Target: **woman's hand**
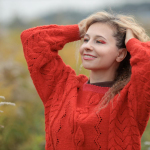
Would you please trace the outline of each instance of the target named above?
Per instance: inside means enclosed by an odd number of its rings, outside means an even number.
[[[126,32],[125,44],[127,44],[127,43],[131,38],[135,38],[133,31],[131,29],[127,29]]]
[[[85,19],[81,21],[78,23],[80,35],[81,39],[82,38],[84,37],[86,30],[85,32],[85,27],[87,19]]]

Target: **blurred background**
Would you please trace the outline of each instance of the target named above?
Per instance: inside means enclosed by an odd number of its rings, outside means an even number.
[[[76,1],[68,0],[0,0],[0,95],[6,97],[6,101],[13,102],[17,105],[15,107],[11,106],[1,106],[0,110],[2,110],[5,112],[0,114],[0,125],[4,125],[6,127],[0,129],[0,150],[45,150],[45,134],[44,130],[45,126],[44,121],[44,108],[42,103],[34,87],[29,74],[23,53],[23,51],[20,39],[20,35],[23,30],[33,27],[42,25],[55,24],[75,24],[79,22],[90,14],[98,11],[105,10],[110,12],[119,13],[127,15],[131,15],[135,16],[136,20],[144,27],[150,37],[150,0],[106,0],[102,1],[98,0],[74,0]],[[76,70],[77,74],[81,73],[84,74],[89,75],[88,72],[83,69],[79,71],[80,64],[76,65],[75,53],[76,49],[76,43],[68,43],[60,53],[65,63],[70,65],[74,69]],[[142,142],[142,150],[150,150],[150,120],[148,125],[142,137],[141,144]]]

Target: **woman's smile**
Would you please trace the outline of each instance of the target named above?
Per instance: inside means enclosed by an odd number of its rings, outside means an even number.
[[[84,54],[83,57],[84,60],[92,60],[96,58],[96,57],[90,54]]]

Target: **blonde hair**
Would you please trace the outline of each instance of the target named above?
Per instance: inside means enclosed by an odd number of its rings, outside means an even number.
[[[149,40],[150,40],[145,31],[141,26],[137,24],[134,18],[134,17],[122,15],[117,15],[111,14],[107,12],[103,11],[104,12],[98,12],[81,21],[79,24],[80,32],[81,37],[83,37],[86,32],[91,25],[97,22],[104,23],[108,25],[114,29],[114,35],[113,35],[116,39],[116,46],[119,48],[126,48],[125,43],[125,41],[126,29],[130,28],[133,32],[136,38],[140,40],[141,42],[145,42]],[[116,94],[120,94],[119,93],[130,80],[131,72],[130,58],[130,54],[131,53],[127,52],[127,55],[123,61],[121,62],[119,67],[116,72],[115,81],[114,85],[107,91],[102,99],[100,108],[105,107]]]

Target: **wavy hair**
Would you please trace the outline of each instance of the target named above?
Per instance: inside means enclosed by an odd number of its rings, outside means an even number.
[[[150,39],[143,28],[139,25],[137,23],[134,18],[135,17],[130,16],[120,15],[119,14],[117,15],[111,14],[107,12],[103,11],[104,12],[98,12],[81,21],[79,24],[80,30],[80,34],[82,38],[86,32],[91,25],[97,22],[103,23],[109,25],[114,31],[114,35],[113,35],[116,39],[116,45],[119,49],[122,48],[126,48],[125,43],[126,29],[130,28],[133,32],[136,38],[140,40],[141,42],[145,42],[149,40],[150,40]],[[111,88],[107,91],[102,99],[101,104],[101,108],[106,106],[115,95],[119,93],[130,80],[131,72],[130,57],[131,57],[129,52],[127,52],[127,54],[123,61],[120,64],[116,72],[115,78],[115,82]]]

